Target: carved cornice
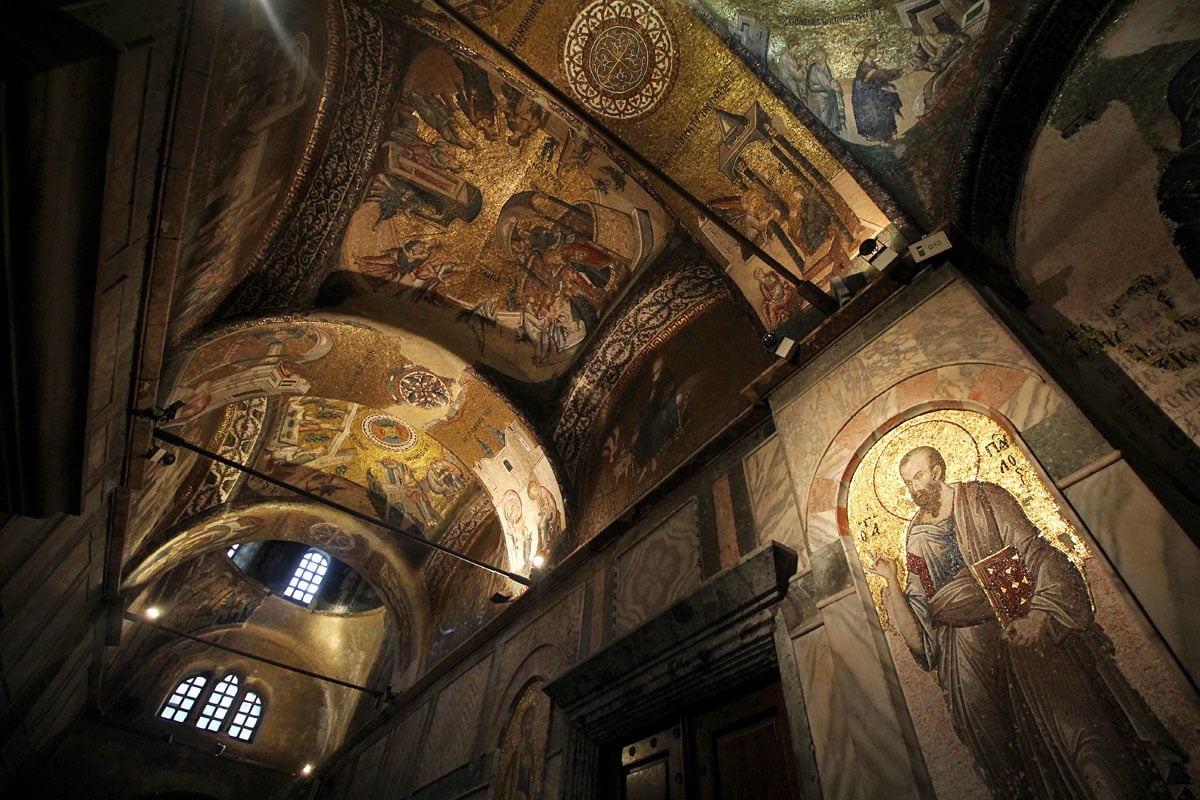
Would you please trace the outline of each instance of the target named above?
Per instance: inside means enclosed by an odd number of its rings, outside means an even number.
[[[786,593],[789,580],[797,566],[797,553],[773,541],[704,583],[696,592],[602,650],[546,686],[546,692],[565,713],[575,731],[601,746],[642,726],[655,723],[675,709],[692,705],[729,688],[730,682],[767,671],[777,666],[772,608]]]

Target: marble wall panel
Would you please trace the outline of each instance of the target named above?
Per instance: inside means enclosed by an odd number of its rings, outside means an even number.
[[[375,790],[378,797],[385,798],[392,798],[401,796],[407,792],[412,781],[412,771],[413,757],[417,751],[429,704],[425,703],[401,718],[388,738],[387,756],[380,771]]]
[[[1200,584],[1195,579],[1200,573],[1200,552],[1124,461],[1119,461],[1066,489],[1064,493],[1096,541],[1157,627],[1160,634],[1191,675],[1200,675],[1200,627],[1196,624],[1193,610],[1200,606]]]
[[[810,552],[816,552],[840,539],[840,528],[835,510],[808,515],[807,541]]]
[[[353,774],[353,778],[347,793],[348,798],[371,797],[373,787],[377,786],[380,768],[385,756],[387,745],[387,737],[381,737],[359,754]]]
[[[773,437],[743,459],[743,468],[757,532],[757,539],[759,544],[774,540],[786,545],[801,554],[798,571],[803,572],[808,568],[807,549],[804,544],[802,528],[787,466],[777,437]]]
[[[501,676],[511,675],[517,662],[540,645],[550,644],[561,652],[564,664],[569,665],[578,659],[584,589],[580,586],[554,605],[535,621],[521,630],[504,644],[501,662]],[[555,676],[547,675],[548,679]]]
[[[724,569],[734,564],[738,559],[737,525],[731,486],[729,476],[725,474],[718,477],[712,487],[712,494],[714,518],[713,522],[717,539],[719,568]]]
[[[561,790],[561,779],[563,763],[563,756],[561,752],[552,756],[546,760],[542,791],[542,797],[547,798],[559,798]]]
[[[420,762],[417,766],[418,785],[425,785],[464,764],[470,759],[472,746],[481,721],[481,711],[492,660],[490,653],[440,691],[435,704],[432,721],[422,747]]]
[[[998,406],[998,410],[1019,430],[1025,430],[1040,423],[1063,408],[1067,403],[1066,398],[1046,381],[1027,381],[1015,390],[1006,402]]]
[[[584,586],[579,586],[540,617],[525,627],[502,645],[498,686],[516,690],[535,674],[549,682],[578,659],[583,610]],[[549,647],[553,652],[528,665],[534,672],[529,675],[519,675],[523,663],[538,647]],[[502,707],[495,710],[500,715],[507,711],[508,706],[501,703]],[[508,696],[500,699],[507,702]]]
[[[616,583],[614,602],[614,636],[621,636],[689,594],[699,585],[701,578],[696,501],[692,500],[678,510],[638,542],[619,555],[614,566]]]
[[[978,363],[965,363],[942,368],[937,371],[937,382],[934,396],[963,398],[968,396],[972,388],[976,383],[985,365]]]
[[[822,796],[847,800],[868,800],[857,780],[858,772],[855,745],[844,710],[846,701],[838,682],[831,679],[834,668],[832,653],[828,644],[828,633],[824,627],[818,628],[792,641],[809,719],[809,726],[814,746]]]
[[[822,608],[831,658],[833,679],[838,683],[843,704],[838,713],[850,721],[847,732],[854,742],[856,780],[865,797],[920,797],[919,787],[925,780],[923,763],[913,763],[907,744],[911,726],[903,711],[896,707],[897,694],[890,659],[878,647],[872,632],[875,626],[874,609],[866,606],[857,594],[852,593]]]
[[[607,605],[607,572],[602,564],[588,580],[585,598],[583,627],[584,637],[581,642],[579,657],[584,658],[603,647],[605,629],[604,622]]]
[[[1111,454],[1114,449],[1075,406],[1065,406],[1027,427],[1017,426],[1021,432],[1022,438],[1048,475],[1054,480],[1060,480]]]

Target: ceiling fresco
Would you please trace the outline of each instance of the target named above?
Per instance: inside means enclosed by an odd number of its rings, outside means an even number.
[[[1010,38],[1020,4],[1000,0],[803,0],[783,5],[753,0],[692,0],[699,17],[737,46],[749,66],[770,75],[779,83],[785,101],[805,106],[815,122],[840,139],[866,168],[919,218],[933,223],[941,218],[947,179],[961,150],[960,133],[967,121],[965,112],[1003,44]]]
[[[739,394],[772,359],[759,344],[757,330],[717,268],[702,259],[684,260],[613,318],[604,341],[609,346],[592,349],[565,393],[555,424],[554,442],[567,466],[568,481],[581,499],[580,518],[566,545],[580,544],[603,529],[718,433],[748,404]]]
[[[809,288],[832,293],[834,279],[868,269],[859,248],[870,237],[902,250],[919,230],[952,217],[956,193],[991,190],[962,165],[980,152],[980,116],[988,93],[1010,76],[1049,0],[797,0],[785,4],[733,0],[228,0],[204,5],[210,49],[190,41],[179,63],[195,80],[181,89],[168,167],[188,171],[188,191],[165,199],[177,249],[154,267],[152,290],[171,301],[145,328],[166,327],[161,371],[137,387],[177,414],[156,424],[231,461],[232,467],[171,447],[177,461],[149,460],[123,541],[122,588],[132,610],[160,600],[180,604],[182,624],[277,643],[311,623],[336,633],[339,620],[284,602],[222,555],[232,543],[276,540],[318,548],[356,569],[385,606],[365,669],[402,691],[507,608],[499,602],[525,589],[519,582],[412,541],[417,537],[532,580],[586,544],[740,430],[752,404],[744,390],[778,362],[762,345],[765,331],[791,331],[832,312]],[[1117,124],[1111,109],[1067,136],[1080,92],[1110,99],[1140,73],[1141,60],[1100,56],[1053,114],[1041,151],[1053,146],[1049,165],[1081,162],[1123,140],[1090,137]],[[1175,108],[1131,106],[1138,140],[1156,144],[1154,180],[1180,150]],[[1190,321],[1172,317],[1152,331],[1145,298],[1102,298],[1093,310],[1144,314],[1147,336]],[[1163,277],[1151,264],[1128,274],[1130,293]],[[1173,76],[1195,52],[1181,45],[1166,53]],[[326,641],[313,669],[347,663]],[[1184,392],[1180,369],[1181,380],[1156,379],[1163,392]],[[1073,313],[1072,321],[1104,335],[1095,320]],[[1171,287],[1186,277],[1186,265],[1172,262]],[[320,500],[382,521],[368,524]],[[304,501],[272,479],[312,493]]]
[[[337,25],[333,5],[299,2],[251,3],[224,3],[220,26],[227,35],[212,67],[205,131],[200,144],[205,169],[193,177],[195,211],[191,221],[195,228],[182,259],[172,304],[177,310],[172,319],[170,337],[175,344],[211,316],[234,282],[241,280],[267,253],[264,247],[280,224],[287,209],[287,201],[304,175],[314,142],[309,134],[322,126],[321,99],[334,75],[325,73],[328,27]]]
[[[666,173],[703,208],[665,187],[660,194],[696,241],[723,267],[769,328],[804,307],[789,284],[768,277],[778,270],[827,288],[832,277],[849,273],[860,243],[871,236],[893,237],[893,217],[872,196],[876,191],[850,173],[838,158],[761,81],[692,10],[680,3],[639,0],[583,5],[516,0],[489,16],[478,33],[456,29],[471,46],[485,47],[489,39],[509,48],[523,63],[596,118],[614,135],[619,150],[638,152],[651,166]],[[769,265],[713,222],[719,214],[776,262]],[[637,110],[627,108],[631,97],[641,98]],[[629,46],[623,50],[614,36],[629,38]]]
[[[434,39],[435,30],[411,33],[399,69],[400,86],[364,199],[352,215],[341,250],[340,267],[360,277],[357,287],[396,299],[398,312],[409,316],[409,303],[422,307],[422,319],[445,330],[450,339],[464,340],[465,352],[521,380],[537,382],[561,373],[581,350],[611,306],[663,248],[673,233],[674,222],[658,201],[645,190],[576,123],[569,123],[529,89],[455,42]]]
[[[674,1],[454,3],[475,30],[426,5],[345,0],[257,2],[225,3],[214,31],[224,39],[200,98],[198,157],[187,206],[157,403],[178,408],[167,429],[234,462],[398,529],[527,577],[538,554],[561,558],[592,538],[683,465],[747,407],[740,391],[771,363],[760,337],[808,309],[796,281],[822,286],[862,266],[854,257],[866,237],[900,238],[904,219],[864,174],[851,169],[690,8]],[[396,661],[407,682],[449,652],[500,610],[489,597],[521,591],[519,584],[418,546],[392,529],[366,525],[237,468],[180,451],[175,466],[153,465],[126,542],[125,591],[138,597],[168,574],[201,575],[198,563],[238,541],[284,540],[317,546],[356,569],[382,599],[399,632]],[[229,624],[267,605],[256,595],[229,591]],[[518,58],[491,46],[493,36]]]
[[[207,427],[197,423],[224,408],[216,433],[208,434],[209,447],[274,477],[383,520],[415,535],[436,540],[474,493],[483,491],[502,514],[509,569],[528,575],[532,555],[553,546],[565,528],[565,511],[559,481],[536,433],[503,397],[462,360],[425,339],[341,316],[300,318],[237,327],[211,337],[169,368],[176,384],[164,402],[183,401],[175,425],[193,442]],[[291,496],[291,492],[252,477],[234,494],[235,479],[216,467],[205,473],[192,497],[207,495],[207,501]],[[262,398],[280,398],[273,424],[260,419]],[[188,496],[184,508],[195,508]]]

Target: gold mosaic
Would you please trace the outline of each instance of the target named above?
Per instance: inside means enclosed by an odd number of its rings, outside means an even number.
[[[1045,540],[1068,556],[1077,566],[1092,555],[1073,524],[1067,520],[1039,475],[1039,471],[1008,433],[989,417],[974,411],[940,410],[908,420],[884,435],[866,454],[851,480],[847,505],[850,532],[883,624],[889,626],[882,598],[886,583],[868,570],[880,556],[895,560],[902,586],[907,579],[905,548],[906,531],[918,509],[900,477],[899,462],[913,447],[934,446],[946,460],[946,482],[953,483],[978,480],[997,484],[1012,494]]]

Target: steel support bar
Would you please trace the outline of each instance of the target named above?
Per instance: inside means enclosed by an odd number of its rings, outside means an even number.
[[[160,428],[155,428],[153,434],[158,440],[186,449],[320,504],[329,507],[363,521],[386,529],[408,540],[470,564],[476,567],[505,577],[527,587],[534,585],[529,578],[489,564],[402,529],[387,522],[281,480],[253,468],[217,454]]]

